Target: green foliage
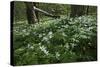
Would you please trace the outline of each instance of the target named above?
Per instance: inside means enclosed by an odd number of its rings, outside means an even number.
[[[22,21],[26,20],[26,8],[24,2],[21,2],[17,1],[15,2],[14,3],[14,9],[12,9],[14,12],[14,21]]]
[[[14,46],[14,64],[17,65],[37,64],[41,64],[56,63],[77,62],[78,61],[93,61],[97,60],[97,50],[96,52],[97,46],[97,32],[96,17],[94,16],[80,16],[82,17],[70,18],[71,19],[65,18],[52,20],[38,23],[34,24],[35,25],[30,25],[25,22],[21,23],[22,22],[16,22],[18,23],[14,24],[14,28],[13,32],[14,32],[13,38]]]

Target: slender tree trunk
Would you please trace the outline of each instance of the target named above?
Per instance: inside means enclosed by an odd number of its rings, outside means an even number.
[[[89,6],[87,6],[86,13],[87,16],[89,12]]]
[[[37,11],[35,11],[36,16],[38,23],[39,21],[39,12]],[[34,3],[34,7],[39,7],[39,3]]]

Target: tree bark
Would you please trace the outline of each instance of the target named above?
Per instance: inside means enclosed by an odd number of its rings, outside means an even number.
[[[33,6],[34,8],[34,3],[29,2],[25,2],[26,8],[27,19],[29,24],[33,24],[37,22],[36,14],[34,9]]]
[[[88,15],[89,11],[89,6],[87,6],[86,11],[86,15]]]
[[[72,17],[81,16],[85,14],[85,6],[77,5],[71,5],[71,12],[70,17]]]
[[[39,15],[38,11],[35,11],[36,16],[38,23],[39,21]],[[34,6],[32,7],[39,7],[39,3],[35,3],[34,1]],[[34,8],[34,10],[35,10],[35,9]]]
[[[60,16],[56,16],[52,14],[48,13],[48,12],[38,8],[37,7],[36,3],[29,2],[25,2],[26,8],[27,19],[29,24],[33,24],[40,21],[39,20],[38,12],[40,12],[47,16],[55,18],[60,18]]]

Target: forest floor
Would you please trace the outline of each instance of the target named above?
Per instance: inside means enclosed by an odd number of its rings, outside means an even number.
[[[74,62],[85,61],[92,61],[97,60],[97,26],[97,18],[94,16],[84,16],[72,18],[68,18],[68,17],[63,16],[59,19],[54,19],[50,18],[42,19],[42,21],[38,23],[32,24],[27,24],[27,21],[23,21],[15,22],[13,27],[13,31],[14,53],[14,64],[17,65],[37,64],[41,64],[58,63]]]

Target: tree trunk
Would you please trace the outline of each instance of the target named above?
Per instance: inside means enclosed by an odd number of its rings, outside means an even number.
[[[52,14],[48,13],[48,12],[41,9],[37,8],[37,4],[36,3],[26,2],[25,1],[26,9],[27,19],[29,24],[33,24],[40,21],[39,20],[38,12],[40,12],[47,16],[55,18],[60,18],[60,16],[56,16]]]
[[[34,8],[34,3],[29,2],[25,2],[26,8],[27,19],[29,24],[33,24],[37,22],[36,14],[34,9],[33,6]]]
[[[71,5],[71,12],[70,17],[72,17],[81,16],[85,14],[85,6],[77,5]]]
[[[38,11],[35,11],[36,16],[38,23],[39,21],[39,15]],[[34,6],[32,7],[39,7],[39,3],[35,3],[34,1]],[[34,8],[34,10],[35,10],[35,9]]]
[[[89,6],[87,6],[86,11],[86,15],[88,15],[89,11]]]

